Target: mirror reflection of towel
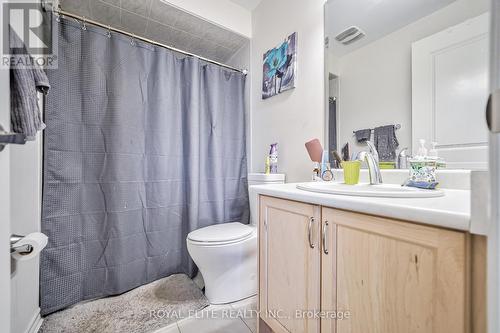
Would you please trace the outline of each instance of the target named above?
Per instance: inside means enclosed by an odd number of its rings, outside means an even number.
[[[376,148],[378,152],[380,161],[387,162],[391,162],[395,161],[396,157],[396,151],[399,145],[395,132],[395,125],[386,125],[374,129],[374,143]]]
[[[357,142],[360,143],[370,140],[371,134],[371,129],[363,129],[355,131],[355,134]]]

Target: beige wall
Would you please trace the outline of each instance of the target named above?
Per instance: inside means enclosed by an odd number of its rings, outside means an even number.
[[[263,0],[252,14],[252,59],[251,74],[251,134],[252,172],[262,172],[269,149],[269,143],[279,142],[279,172],[287,173],[287,181],[306,181],[310,179],[312,171],[312,165],[303,144],[315,136],[321,140],[324,136],[324,93],[323,8],[324,0]],[[276,46],[293,32],[298,32],[298,50],[297,81],[296,88],[265,100],[261,100],[262,70],[262,56],[269,49]]]

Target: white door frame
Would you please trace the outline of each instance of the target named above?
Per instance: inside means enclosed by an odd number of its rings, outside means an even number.
[[[500,133],[490,134],[489,147],[490,172],[491,178],[491,215],[489,232],[488,237],[488,286],[487,292],[488,298],[488,333],[496,333],[500,332],[499,306],[500,302],[500,257],[499,253],[500,247],[500,207],[499,203],[500,199]],[[499,58],[500,54],[500,0],[491,0],[491,26],[490,43],[491,47],[490,52],[490,86],[491,92],[495,91],[500,88],[500,62]],[[493,112],[499,112],[500,110],[493,110]]]
[[[0,300],[0,320],[2,332],[10,332],[11,327],[10,324],[11,317],[10,312],[10,233],[10,162],[9,160],[10,154],[8,145],[0,154],[0,291],[1,295]],[[8,68],[0,68],[0,124],[8,131],[10,127],[10,105],[9,103],[10,97],[9,73]],[[2,0],[0,3],[0,18],[3,18],[3,4],[8,0]],[[3,45],[3,26],[0,26],[0,45]]]

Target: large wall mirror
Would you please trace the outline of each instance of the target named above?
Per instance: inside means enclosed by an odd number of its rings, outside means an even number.
[[[366,149],[365,139],[377,142],[386,160],[394,158],[406,147],[409,155],[417,155],[421,140],[425,140],[428,150],[434,144],[439,156],[445,160],[447,168],[458,169],[486,169],[488,133],[484,114],[488,95],[489,0],[328,0],[325,6],[325,37],[326,123],[327,143],[330,150],[340,150],[347,142],[353,152]]]

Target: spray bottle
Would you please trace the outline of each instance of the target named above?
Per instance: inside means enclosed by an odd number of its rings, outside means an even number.
[[[270,172],[271,174],[275,174],[278,173],[278,156],[277,143],[274,143],[270,145],[269,159],[270,159]]]

